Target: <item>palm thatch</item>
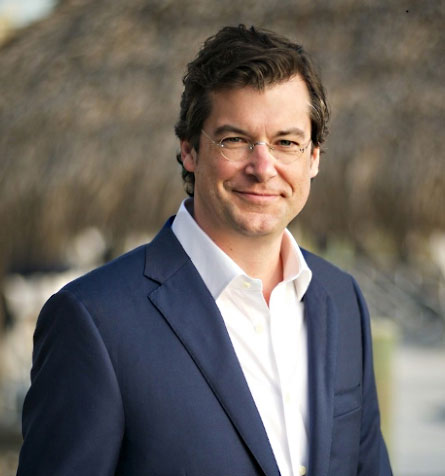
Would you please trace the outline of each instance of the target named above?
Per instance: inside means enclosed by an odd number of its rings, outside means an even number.
[[[173,212],[184,195],[175,156],[177,145],[172,131],[179,109],[182,73],[204,39],[225,24],[247,23],[273,29],[300,41],[319,60],[333,109],[332,132],[310,203],[301,216],[301,225],[317,236],[344,235],[359,244],[382,230],[394,243],[410,243],[403,239],[411,233],[427,236],[432,230],[445,228],[445,176],[443,169],[445,102],[443,86],[444,68],[444,3],[437,1],[352,2],[294,1],[247,0],[243,2],[194,0],[187,2],[164,0],[128,0],[119,3],[102,0],[62,0],[50,17],[19,32],[0,47],[0,269],[34,267],[60,262],[68,239],[87,226],[98,226],[116,250],[129,231],[153,231]]]

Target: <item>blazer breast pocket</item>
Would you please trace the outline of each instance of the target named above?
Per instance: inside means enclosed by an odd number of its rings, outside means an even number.
[[[361,408],[362,390],[360,382],[359,384],[351,388],[337,392],[334,396],[334,418],[337,418],[360,409]]]
[[[359,384],[334,394],[334,412],[331,453],[329,476],[338,476],[336,475],[349,476],[356,475],[359,455],[362,401],[362,386]]]

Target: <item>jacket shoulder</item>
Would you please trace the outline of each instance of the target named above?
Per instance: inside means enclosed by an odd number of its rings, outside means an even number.
[[[72,281],[63,287],[61,291],[67,291],[79,297],[84,297],[96,295],[110,295],[139,286],[143,276],[144,272],[147,244],[138,247],[120,256],[105,264],[94,269]]]

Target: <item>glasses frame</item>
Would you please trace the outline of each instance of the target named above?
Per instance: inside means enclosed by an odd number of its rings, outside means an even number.
[[[230,150],[221,142],[227,138],[225,136],[219,141],[214,140],[203,128],[201,131],[207,139],[219,148],[222,156],[227,160],[231,162],[241,162],[248,159],[249,156],[257,145],[266,145],[274,159],[283,163],[291,163],[295,161],[301,157],[312,142],[311,138],[305,146],[297,148],[299,153],[294,154],[289,153],[288,157],[291,159],[288,161],[284,161],[276,157],[272,152],[275,150],[277,150],[276,147],[264,141],[259,141],[253,142],[247,141],[246,148],[247,154],[245,159],[234,160],[224,155],[224,149]]]

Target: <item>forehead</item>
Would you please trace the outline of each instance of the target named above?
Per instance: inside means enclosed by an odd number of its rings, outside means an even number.
[[[224,89],[210,93],[211,108],[209,116],[204,123],[204,127],[216,129],[226,124],[246,129],[253,132],[273,131],[275,129],[299,128],[305,130],[310,128],[310,97],[305,81],[301,77],[297,76],[286,81],[266,86],[262,91],[250,86],[238,88]]]

